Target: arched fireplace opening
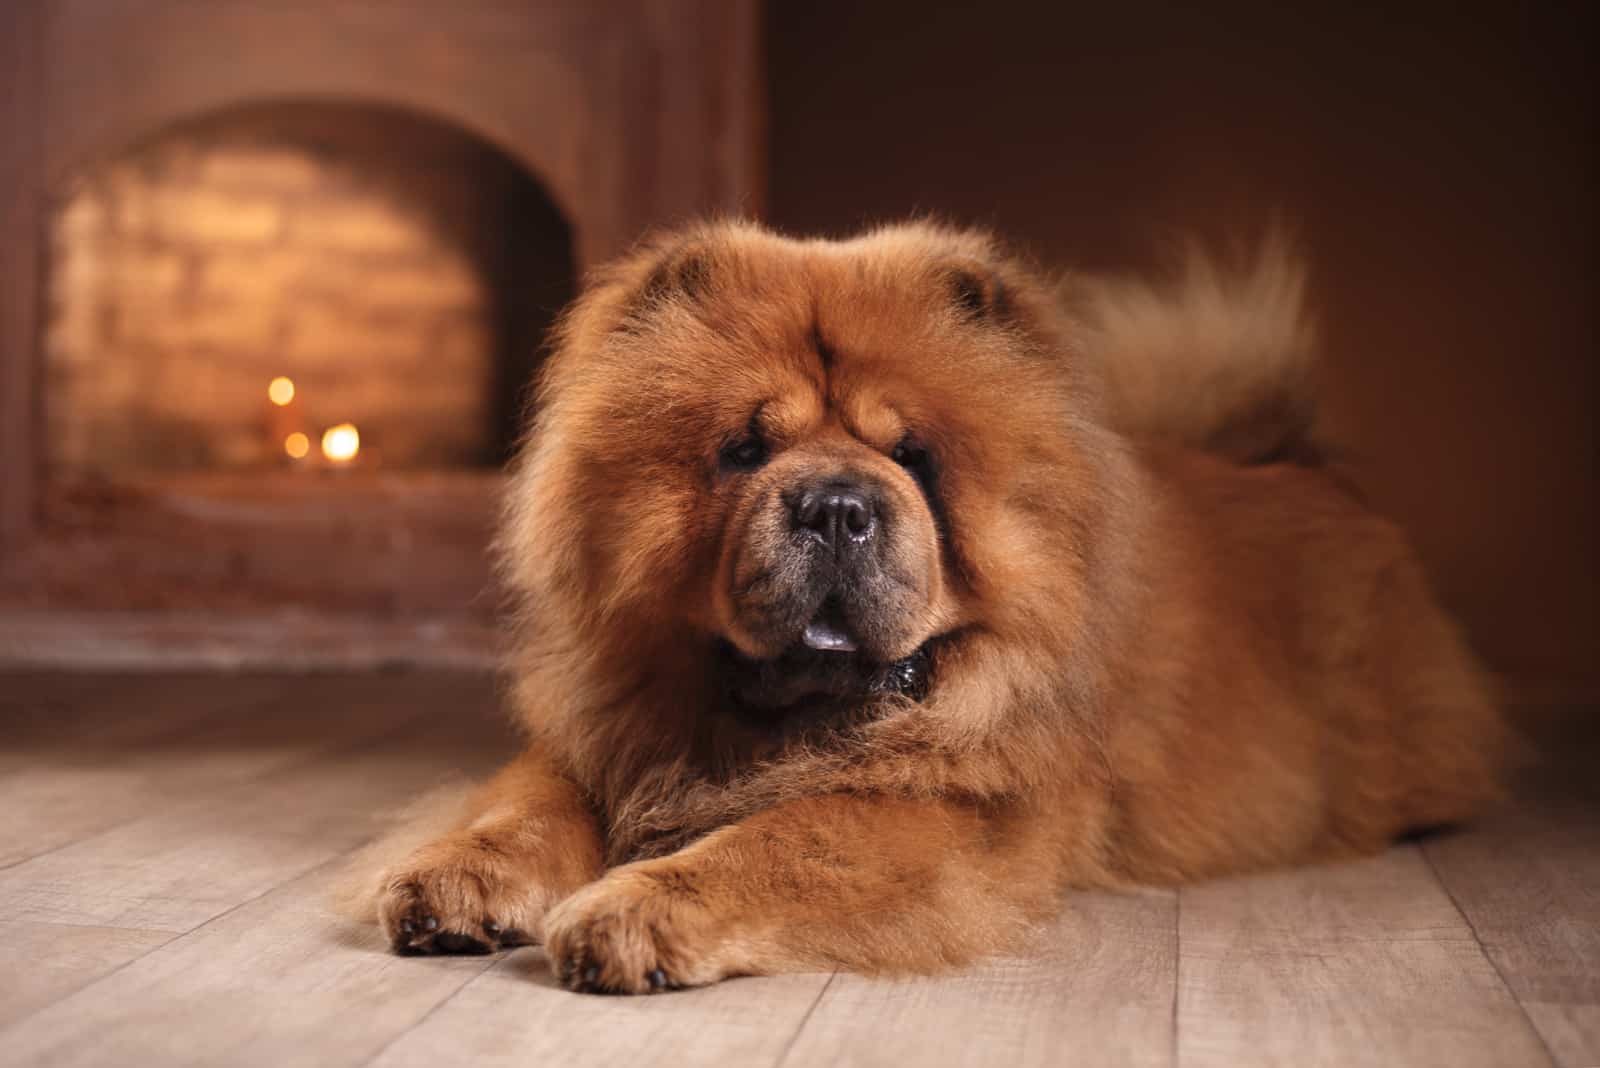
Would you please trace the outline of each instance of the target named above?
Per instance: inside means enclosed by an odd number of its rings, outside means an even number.
[[[487,552],[502,465],[515,440],[543,334],[574,291],[574,234],[539,182],[509,156],[461,128],[408,111],[353,103],[292,101],[249,105],[170,127],[85,171],[65,190],[49,215],[42,329],[42,535],[16,568],[0,568],[0,600],[60,610],[269,614],[280,610],[397,619],[485,617],[494,609]]]
[[[507,156],[459,128],[396,109],[344,103],[285,102],[245,106],[168,129],[82,175],[51,217],[44,336],[47,471],[61,479],[302,469],[338,464],[393,471],[436,470],[491,465],[503,459],[516,432],[518,399],[531,374],[540,336],[573,289],[572,243],[566,222],[536,181]],[[329,428],[350,426],[360,435],[336,434],[321,448]]]

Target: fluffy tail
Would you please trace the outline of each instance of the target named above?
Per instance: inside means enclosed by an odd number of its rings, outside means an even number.
[[[1114,424],[1124,433],[1215,453],[1245,464],[1282,460],[1311,461],[1318,455],[1310,440],[1316,407],[1311,375],[1316,335],[1303,307],[1306,267],[1282,235],[1271,234],[1244,269],[1226,268],[1191,245],[1170,277],[1162,281],[1075,277],[1064,282],[1064,295],[1080,326],[1080,346],[1101,368]]]

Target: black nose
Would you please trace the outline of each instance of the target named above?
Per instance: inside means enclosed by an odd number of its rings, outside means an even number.
[[[876,512],[872,495],[861,486],[845,481],[832,481],[803,490],[794,504],[793,521],[795,530],[808,532],[837,552],[859,547],[871,539],[877,530]]]

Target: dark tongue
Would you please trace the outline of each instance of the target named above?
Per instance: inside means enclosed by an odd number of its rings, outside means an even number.
[[[854,652],[858,649],[855,641],[841,629],[819,618],[807,625],[802,638],[803,644],[814,650],[829,652]]]

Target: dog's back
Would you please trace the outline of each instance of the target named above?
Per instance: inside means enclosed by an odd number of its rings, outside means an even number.
[[[1360,473],[1328,464],[1316,433],[1312,327],[1302,305],[1306,272],[1276,236],[1246,269],[1232,274],[1192,251],[1167,283],[1073,279],[1064,290],[1081,323],[1081,344],[1103,371],[1113,420],[1140,445],[1140,470],[1149,508],[1137,555],[1142,607],[1124,638],[1108,700],[1109,764],[1116,776],[1118,861],[1132,878],[1170,880],[1381,847],[1405,830],[1465,820],[1498,794],[1498,768],[1511,744],[1484,675],[1430,590],[1421,565],[1400,529],[1371,511],[1353,489]]]
[[[1141,565],[1145,602],[1139,623],[1126,637],[1108,706],[1111,766],[1117,779],[1120,857],[1133,879],[1168,881],[1303,859],[1377,850],[1408,829],[1464,821],[1497,794],[1497,762],[1508,746],[1485,678],[1429,589],[1419,563],[1399,528],[1369,511],[1326,471],[1289,464],[1242,467],[1199,454],[1152,450],[1145,457],[1154,502]]]

